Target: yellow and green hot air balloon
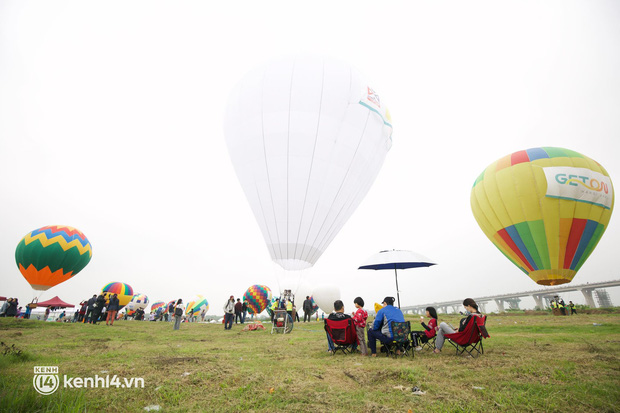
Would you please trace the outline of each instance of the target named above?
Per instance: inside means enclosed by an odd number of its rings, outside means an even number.
[[[504,157],[493,163],[476,179],[471,194],[471,205],[475,219],[485,234],[505,256],[537,283],[543,285],[557,285],[570,282],[593,251],[607,227],[613,210],[614,198],[612,182],[606,170],[597,162],[572,150],[553,147],[542,147],[519,151]]]
[[[92,247],[85,235],[74,227],[54,225],[56,226],[46,226],[32,231],[23,237],[16,248],[15,257],[17,265],[21,273],[34,290],[44,291],[71,278],[81,271],[89,262],[92,256]]]

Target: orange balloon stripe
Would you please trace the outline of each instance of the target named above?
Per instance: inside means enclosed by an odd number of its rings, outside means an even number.
[[[19,270],[24,277],[33,287],[33,288],[38,290],[50,288],[73,277],[73,272],[71,271],[65,274],[62,269],[52,272],[48,266],[38,270],[31,264],[26,269],[19,263]]]

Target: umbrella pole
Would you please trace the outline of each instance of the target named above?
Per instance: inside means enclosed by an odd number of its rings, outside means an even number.
[[[398,285],[397,274],[397,270],[395,266],[395,273],[396,287],[397,293],[398,305],[399,310],[400,308],[400,303],[399,292]]]

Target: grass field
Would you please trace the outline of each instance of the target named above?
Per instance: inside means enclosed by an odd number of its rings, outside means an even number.
[[[415,358],[372,358],[359,355],[328,355],[322,322],[298,323],[290,335],[272,335],[267,331],[242,332],[240,324],[225,332],[222,325],[197,323],[183,324],[180,331],[173,331],[171,323],[122,321],[113,326],[51,323],[0,318],[0,412],[23,412],[56,411],[140,412],[147,406],[159,406],[160,411],[378,412],[529,411],[620,412],[620,314],[590,314],[565,317],[526,314],[488,315],[487,327],[491,337],[484,342],[485,354],[477,358],[457,357],[447,344],[440,356],[427,352],[416,353]],[[70,377],[117,376],[122,379],[144,378],[144,388],[64,388],[63,375]],[[34,366],[59,366],[60,388],[48,397],[38,394],[33,388]],[[440,316],[440,320],[458,324],[459,316]],[[411,386],[419,386],[427,394],[413,395]]]

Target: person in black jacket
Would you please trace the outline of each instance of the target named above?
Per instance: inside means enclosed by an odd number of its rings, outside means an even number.
[[[95,293],[87,302],[87,307],[86,318],[85,316],[84,321],[85,323],[89,323],[92,321],[92,317],[94,309],[94,306],[96,302],[97,295]]]
[[[306,298],[303,303],[302,306],[304,313],[304,322],[308,321],[309,322],[311,321],[312,309],[312,302],[309,296],[306,296]]]
[[[237,324],[239,322],[243,323],[242,316],[243,306],[238,297],[234,307],[235,320],[235,324]]]
[[[7,300],[8,306],[6,310],[6,317],[15,317],[17,314],[18,301],[17,297],[12,299]]]
[[[103,292],[98,296],[97,296],[96,300],[93,306],[92,316],[90,320],[90,323],[95,324],[98,322],[101,315],[102,310],[105,305],[106,299],[104,294]]]
[[[117,312],[119,308],[119,299],[117,298],[117,294],[112,294],[112,295],[109,300],[109,303],[107,308],[107,312],[106,325],[113,325],[113,323],[116,318]]]

